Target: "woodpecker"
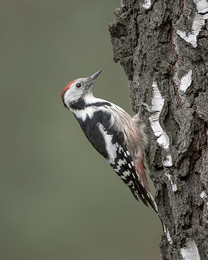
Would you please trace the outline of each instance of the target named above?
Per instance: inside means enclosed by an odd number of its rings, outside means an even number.
[[[88,78],[81,78],[74,80],[64,87],[61,93],[61,96],[64,106],[73,113],[87,138],[96,150],[106,159],[117,174],[129,188],[136,200],[140,199],[146,206],[150,205],[158,213],[157,206],[150,192],[145,172],[144,159],[143,153],[147,139],[144,133],[142,125],[137,113],[133,118],[120,107],[108,101],[93,96],[93,85],[101,71],[100,70]]]

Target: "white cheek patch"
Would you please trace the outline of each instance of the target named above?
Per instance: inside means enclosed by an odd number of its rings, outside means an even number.
[[[73,85],[77,83],[73,83],[69,89],[65,94],[64,96],[64,100],[66,104],[70,103],[75,100],[78,100],[80,97],[80,91]]]
[[[71,84],[70,84],[69,88],[64,95],[64,100],[65,104],[69,106],[70,103],[71,105],[71,102],[76,101],[81,98],[81,97],[83,94],[83,89],[82,87],[78,88],[76,86],[77,83],[81,83],[81,84],[85,82],[86,80],[86,78],[80,78],[76,80]]]

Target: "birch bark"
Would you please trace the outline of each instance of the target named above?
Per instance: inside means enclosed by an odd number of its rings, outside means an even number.
[[[204,260],[208,259],[208,142],[208,53],[208,1],[201,0],[122,0],[120,8],[115,10],[116,20],[110,27],[110,31],[112,42],[115,62],[120,62],[130,82],[131,98],[133,108],[135,112],[140,111],[149,139],[149,146],[146,151],[146,158],[156,190],[156,200],[161,218],[167,231],[162,235],[160,246],[161,250],[161,259],[166,260]],[[155,110],[155,113],[149,113],[145,107]]]

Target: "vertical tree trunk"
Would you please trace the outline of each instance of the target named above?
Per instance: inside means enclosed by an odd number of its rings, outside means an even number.
[[[156,199],[159,209],[159,213],[166,229],[161,239],[161,259],[176,260],[182,259],[187,260],[203,260],[208,259],[208,146],[207,139],[208,131],[207,127],[208,117],[208,23],[208,2],[203,0],[122,0],[120,8],[115,10],[116,20],[110,27],[115,61],[121,63],[130,81],[131,97],[133,107],[135,112],[141,111],[142,118],[146,125],[146,129],[149,139],[149,146],[146,152],[146,158],[156,190]]]

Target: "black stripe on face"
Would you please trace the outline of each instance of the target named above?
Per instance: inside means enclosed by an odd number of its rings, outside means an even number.
[[[106,101],[102,101],[88,104],[84,101],[86,100],[80,99],[76,101],[75,101],[70,104],[70,108],[71,108],[75,110],[82,110],[87,107],[93,106],[97,107],[104,106],[111,106],[111,104],[110,103]]]
[[[80,100],[75,101],[70,104],[70,108],[77,110],[83,110],[86,106],[85,101],[82,99],[78,99]]]

